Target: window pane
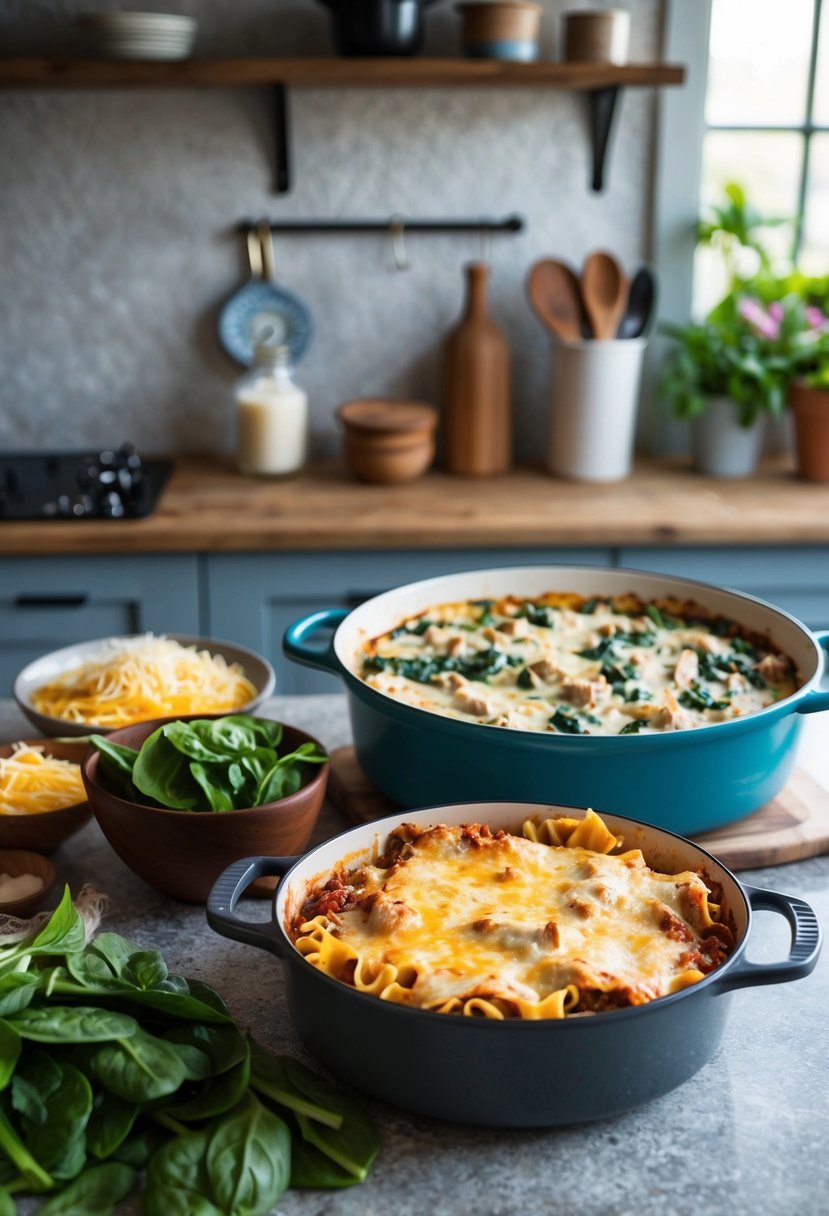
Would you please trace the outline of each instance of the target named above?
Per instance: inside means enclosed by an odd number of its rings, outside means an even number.
[[[810,156],[802,252],[797,262],[806,273],[817,275],[829,274],[829,135],[813,135]]]
[[[825,1],[822,7],[818,47],[817,70],[815,86],[814,109],[814,121],[821,125],[829,125],[829,6]]]
[[[710,40],[709,72],[706,101],[706,120],[712,124],[792,125],[802,123],[805,118],[814,0],[787,0],[785,7],[777,0],[713,0]]]
[[[705,214],[710,206],[724,202],[724,188],[730,181],[742,185],[750,202],[761,214],[771,217],[794,217],[798,203],[798,189],[804,146],[804,137],[796,133],[711,131],[705,136],[703,148],[700,213]],[[724,294],[727,284],[722,258],[714,251],[700,248],[695,259],[693,312],[696,318],[704,316]],[[793,249],[794,231],[790,224],[767,228],[763,234],[764,243],[773,256],[788,260]],[[752,273],[753,265],[741,267],[743,273]]]

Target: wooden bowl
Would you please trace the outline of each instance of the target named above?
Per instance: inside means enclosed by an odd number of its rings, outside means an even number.
[[[38,910],[54,884],[56,876],[54,867],[48,859],[37,852],[15,849],[1,849],[0,854],[0,873],[15,877],[24,874],[32,874],[41,879],[42,886],[36,891],[24,897],[4,900],[0,897],[0,913],[23,917]]]
[[[130,869],[155,889],[186,902],[203,903],[217,878],[231,862],[251,855],[292,856],[301,854],[307,844],[321,808],[327,784],[329,764],[309,766],[311,777],[296,793],[262,806],[225,812],[197,812],[172,810],[142,805],[116,796],[103,784],[99,771],[99,752],[90,748],[82,764],[82,774],[94,816],[114,851]],[[111,732],[109,738],[115,743],[138,749],[145,738],[165,722],[192,720],[206,715],[182,715],[137,724]],[[280,750],[292,751],[304,742],[319,742],[307,733],[286,725]],[[261,895],[271,894],[276,881],[262,880],[248,891]]]
[[[423,403],[380,398],[365,398],[345,402],[336,412],[344,428],[343,452],[346,465],[359,479],[370,483],[387,484],[410,481],[423,474],[433,463],[435,455],[435,434],[438,416],[434,408]]]
[[[92,811],[88,801],[84,800],[73,805],[51,811],[25,814],[0,814],[0,848],[31,849],[48,852],[55,849],[90,820]],[[54,739],[43,738],[25,739],[26,744],[43,747],[46,755],[80,764],[87,749],[86,742],[60,742]],[[13,747],[10,743],[0,745],[0,757],[6,758],[12,754]]]

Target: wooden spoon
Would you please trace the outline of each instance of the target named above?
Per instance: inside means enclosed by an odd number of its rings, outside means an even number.
[[[595,338],[602,340],[615,338],[625,309],[628,297],[628,285],[627,278],[613,255],[605,252],[596,252],[589,255],[585,261],[581,276],[581,289],[586,312]]]
[[[530,271],[527,284],[528,296],[538,316],[551,331],[565,341],[577,342],[582,340],[583,306],[581,292],[577,275],[568,264],[554,259],[543,259],[535,264]]]

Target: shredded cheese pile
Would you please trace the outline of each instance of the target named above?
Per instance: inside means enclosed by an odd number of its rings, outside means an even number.
[[[43,747],[21,743],[14,744],[13,754],[7,758],[0,758],[0,815],[19,815],[43,813],[74,805],[84,801],[86,796],[78,764],[46,755]]]
[[[31,703],[37,711],[57,719],[108,728],[115,728],[158,717],[197,713],[221,713],[241,709],[257,692],[239,664],[228,664],[221,656],[181,644],[169,638],[149,635],[134,639],[119,639],[111,643],[108,651],[31,693]]]

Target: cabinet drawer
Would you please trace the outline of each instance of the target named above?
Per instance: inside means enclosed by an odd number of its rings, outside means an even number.
[[[0,564],[0,687],[7,696],[15,675],[24,665],[49,651],[82,640],[147,631],[201,633],[196,556],[122,556],[98,558],[4,559]]]

